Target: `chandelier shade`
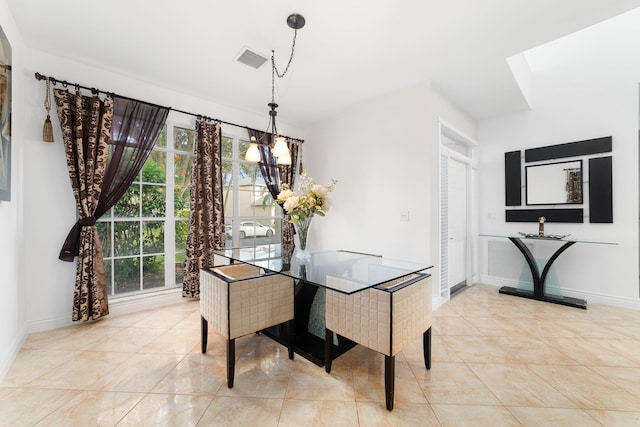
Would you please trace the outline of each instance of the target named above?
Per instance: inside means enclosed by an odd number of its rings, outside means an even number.
[[[272,150],[273,155],[279,158],[279,157],[284,156],[290,157],[289,149],[288,149],[285,138],[283,137],[281,132],[278,132],[278,136],[275,139],[275,144]]]
[[[245,154],[245,160],[251,162],[259,162],[260,160],[260,154],[256,140],[256,138],[252,136],[250,144]]]
[[[277,164],[280,165],[291,165],[292,161],[291,157],[288,151],[287,152],[287,153],[288,154],[277,157]]]
[[[281,78],[285,76],[292,62],[294,54],[297,30],[303,28],[306,22],[303,16],[296,14],[290,14],[287,19],[287,25],[294,30],[294,34],[291,52],[287,65],[282,73],[279,72],[275,64],[275,52],[273,49],[271,58],[272,68],[272,79],[271,86],[272,92],[272,97],[271,102],[267,105],[271,108],[269,112],[270,120],[265,135],[270,133],[273,146],[271,149],[272,154],[277,158],[277,164],[286,165],[290,165],[292,161],[286,139],[282,136],[282,132],[278,131],[276,125],[276,118],[277,114],[276,109],[278,105],[275,101],[275,81],[276,77]],[[250,145],[245,155],[245,160],[251,162],[260,162],[261,158],[257,144],[256,138],[252,136]]]

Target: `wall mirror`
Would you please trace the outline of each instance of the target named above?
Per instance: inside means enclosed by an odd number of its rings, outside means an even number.
[[[578,204],[584,203],[582,193],[583,188],[582,181],[582,160],[563,162],[526,166],[525,170],[526,178],[526,205],[532,205]]]

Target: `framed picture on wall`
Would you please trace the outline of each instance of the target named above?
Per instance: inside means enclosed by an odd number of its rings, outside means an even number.
[[[0,26],[0,200],[5,200],[9,201],[11,197],[11,47],[5,34]]]

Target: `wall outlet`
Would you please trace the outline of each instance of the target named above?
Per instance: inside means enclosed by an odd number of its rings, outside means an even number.
[[[409,221],[409,211],[403,211],[401,212],[400,213],[400,221]]]

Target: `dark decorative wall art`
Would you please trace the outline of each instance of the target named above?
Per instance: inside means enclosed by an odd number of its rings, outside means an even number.
[[[505,202],[506,206],[520,206],[522,202],[521,193],[521,152],[519,151],[505,153]]]
[[[525,162],[531,162],[581,156],[604,153],[612,151],[612,136],[597,138],[574,142],[541,147],[525,150]]]
[[[578,223],[584,222],[584,211],[588,212],[589,223],[613,223],[612,182],[612,156],[598,156],[612,151],[612,136],[598,138],[524,150],[524,166],[527,176],[525,186],[522,187],[521,151],[505,152],[505,204],[508,208],[505,213],[505,222],[537,222],[543,215],[549,222]],[[583,159],[588,162],[588,199],[583,199],[582,181],[586,178],[582,172]],[[531,182],[530,171],[539,170],[546,173],[547,169],[551,171],[551,175],[533,178],[543,182]],[[525,209],[522,205],[522,188],[526,192],[526,206],[538,205],[547,207]],[[550,181],[551,177],[556,177],[554,171],[564,174],[559,180]],[[583,208],[567,208],[560,205],[584,205]],[[560,182],[560,187],[553,186],[547,191],[547,185]],[[552,161],[544,164],[534,162]],[[565,198],[557,198],[566,193]],[[543,198],[548,192],[549,198]],[[526,165],[531,162],[535,164]]]
[[[612,206],[613,206],[612,195],[612,156],[589,159],[589,178],[590,182],[589,193],[590,204],[589,206],[590,223],[612,223],[613,219]]]
[[[5,34],[0,26],[0,200],[4,200],[9,201],[11,197],[11,47]]]

